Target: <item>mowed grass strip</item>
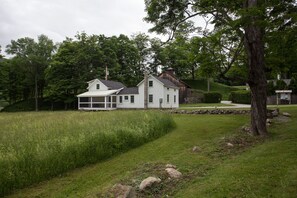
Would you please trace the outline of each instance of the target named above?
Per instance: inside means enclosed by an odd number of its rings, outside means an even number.
[[[157,138],[169,132],[174,126],[174,122],[171,116],[167,114],[155,111],[117,111],[113,112],[56,112],[24,113],[0,113],[0,196],[10,193],[14,189],[21,188],[63,173],[72,169],[103,160]]]

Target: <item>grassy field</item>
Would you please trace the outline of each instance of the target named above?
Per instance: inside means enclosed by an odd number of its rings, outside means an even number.
[[[167,114],[154,111],[126,111],[104,112],[80,112],[63,112],[15,113],[0,113],[0,196],[9,193],[14,189],[23,187],[64,173],[72,169],[97,162],[136,147],[144,143],[162,136],[174,127],[174,123],[172,117]]]
[[[225,85],[220,83],[212,82],[210,84],[210,91],[213,91],[221,93],[223,97],[223,100],[228,100],[230,92],[238,90],[238,88]],[[207,80],[203,79],[199,79],[201,80],[184,80],[187,84],[191,86],[192,89],[196,89],[200,90],[207,91]]]
[[[146,177],[152,175],[160,176],[164,183],[157,192],[145,192],[142,197],[183,197],[289,197],[295,197],[297,193],[297,107],[283,108],[292,114],[292,120],[286,123],[274,123],[269,129],[271,136],[265,140],[244,135],[239,129],[249,121],[249,117],[244,115],[175,115],[176,128],[170,133],[158,139],[105,161],[70,172],[66,175],[49,180],[23,190],[16,191],[11,197],[99,197],[116,183],[130,184],[136,186]],[[184,175],[182,180],[174,182],[166,180],[167,177],[162,177],[159,170],[168,163],[175,164]],[[202,150],[196,154],[190,151],[195,146],[199,146]],[[234,147],[226,147],[227,142],[233,143]]]

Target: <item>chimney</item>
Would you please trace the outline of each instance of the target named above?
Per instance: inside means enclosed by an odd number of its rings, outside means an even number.
[[[165,71],[166,73],[171,75],[174,76],[175,74],[175,70],[174,69],[170,67],[171,68],[169,68]]]
[[[148,109],[148,79],[149,73],[148,71],[144,71],[144,109]]]
[[[109,73],[107,65],[106,64],[105,73],[105,80],[108,80],[108,77]]]

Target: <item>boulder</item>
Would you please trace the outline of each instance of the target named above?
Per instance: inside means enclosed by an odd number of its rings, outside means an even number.
[[[153,177],[149,177],[145,179],[141,182],[141,183],[139,187],[140,190],[142,191],[149,187],[150,187],[154,184],[156,183],[160,183],[161,181],[161,179],[159,178]]]
[[[173,168],[166,168],[165,170],[168,174],[170,178],[178,179],[178,178],[182,177],[182,173],[177,170]]]
[[[113,195],[114,197],[119,198],[135,198],[136,196],[135,190],[131,187],[133,186],[128,186],[120,184],[115,184],[117,185],[114,185],[112,189]]]
[[[166,164],[166,166],[164,167],[168,168],[172,168],[176,169],[176,166],[171,164]]]
[[[283,112],[282,115],[287,117],[291,117],[291,114],[287,113],[288,112]]]

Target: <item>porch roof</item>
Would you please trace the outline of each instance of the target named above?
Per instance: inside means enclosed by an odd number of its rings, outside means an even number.
[[[107,90],[105,91],[91,91],[85,92],[81,94],[77,95],[77,97],[102,97],[111,95],[121,90]]]

